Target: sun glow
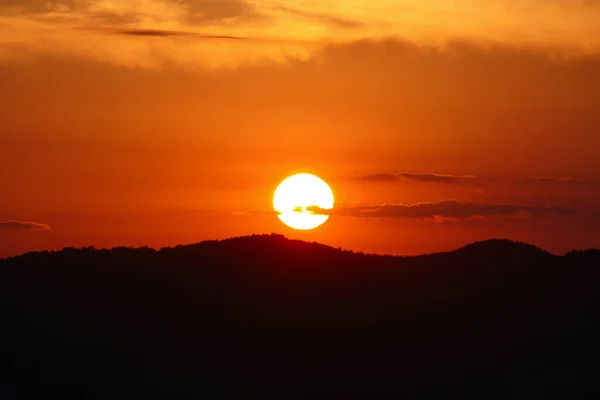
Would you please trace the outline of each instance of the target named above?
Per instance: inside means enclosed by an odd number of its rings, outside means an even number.
[[[334,205],[334,197],[332,191],[325,181],[311,174],[298,174],[288,178],[281,183],[275,192],[273,201],[274,209],[278,214],[279,219],[285,224],[290,227],[299,230],[310,230],[316,228],[324,223],[329,219],[328,215],[316,214],[308,208],[313,207],[317,207],[324,210],[331,210]]]

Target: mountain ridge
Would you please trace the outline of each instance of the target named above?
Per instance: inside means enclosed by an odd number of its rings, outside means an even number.
[[[412,257],[379,256],[340,250],[320,244],[285,239],[282,235],[257,235],[156,250],[150,248],[98,250],[90,248],[34,253],[0,261],[0,398],[57,398],[62,399],[232,397],[266,394],[303,398],[317,394],[393,394],[413,398],[447,387],[469,390],[484,384],[500,397],[549,398],[563,389],[570,399],[600,392],[597,311],[600,307],[600,251],[578,252],[556,257],[532,246],[499,240],[477,243],[452,252]]]
[[[374,253],[345,249],[324,244],[314,241],[309,241],[294,239],[289,239],[283,234],[258,234],[234,237],[218,240],[207,240],[195,243],[164,247],[158,249],[145,246],[137,247],[116,246],[111,248],[98,248],[91,246],[78,248],[68,247],[58,250],[51,250],[31,251],[20,255],[3,258],[0,261],[16,259],[26,256],[40,254],[54,254],[66,251],[95,251],[99,252],[108,251],[146,251],[159,253],[181,248],[194,248],[200,246],[217,246],[230,243],[251,242],[267,242],[274,245],[288,244],[306,246],[314,246],[347,253],[379,257],[406,258],[412,258],[462,252],[488,252],[525,251],[532,254],[551,256],[560,258],[575,254],[593,254],[600,253],[600,249],[574,249],[562,255],[553,254],[537,246],[523,242],[500,238],[495,238],[472,242],[453,250],[428,253],[416,255],[394,255],[382,253]]]

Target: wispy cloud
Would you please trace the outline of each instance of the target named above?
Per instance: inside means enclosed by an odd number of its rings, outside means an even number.
[[[473,175],[455,175],[447,174],[425,173],[408,173],[404,172],[395,174],[385,173],[372,174],[353,178],[354,181],[371,182],[394,182],[403,179],[414,181],[423,182],[446,183],[458,184],[473,183],[477,183],[477,176]]]
[[[373,174],[361,176],[353,177],[352,180],[362,182],[394,182],[398,180],[398,174],[380,173],[376,173],[378,174]]]
[[[115,32],[122,35],[130,36],[153,37],[192,37],[200,39],[213,39],[236,40],[242,40],[247,38],[237,36],[219,35],[205,34],[192,32],[151,29],[128,29],[124,30],[119,30]]]
[[[432,173],[413,173],[403,172],[401,173],[378,173],[351,177],[350,179],[357,182],[374,183],[396,182],[406,180],[417,182],[448,184],[470,184],[478,186],[491,185],[502,183],[513,183],[561,185],[570,185],[595,186],[600,184],[598,177],[550,176],[533,177],[479,176],[471,174],[459,175],[454,174]]]
[[[271,10],[279,11],[304,18],[319,24],[329,25],[338,28],[359,28],[364,26],[363,22],[356,20],[352,20],[330,14],[311,11],[294,8],[274,3],[266,3],[266,7]]]
[[[474,175],[457,175],[443,174],[423,173],[419,174],[411,173],[402,173],[397,176],[405,179],[422,182],[452,183],[458,184],[471,183],[476,183],[478,177]]]
[[[565,207],[550,206],[546,207],[527,205],[503,204],[489,204],[466,202],[455,200],[446,200],[438,202],[428,202],[413,204],[400,204],[336,208],[332,210],[324,210],[317,207],[308,208],[316,214],[366,218],[401,218],[424,219],[449,219],[464,220],[474,218],[485,218],[540,214],[568,215],[574,211]]]
[[[494,42],[517,47],[534,46],[545,48],[562,48],[579,53],[600,52],[600,8],[596,2],[573,0],[503,2],[484,0],[456,6],[454,0],[439,0],[423,2],[399,2],[392,0],[352,2],[337,0],[325,2],[297,0],[123,0],[118,2],[107,0],[1,0],[0,5],[0,45],[12,51],[82,57],[125,65],[156,67],[159,57],[170,57],[185,65],[226,66],[258,61],[283,62],[295,57],[303,60],[319,53],[319,45],[351,43],[363,40],[399,39],[414,43],[437,46],[460,39],[473,42]],[[174,37],[183,35],[201,39],[258,38],[280,45],[257,48],[256,43],[239,42],[237,48],[220,46],[211,47],[180,41],[166,45],[147,41],[155,37]],[[106,34],[104,28],[118,28],[128,41]],[[82,37],[77,27],[95,28]]]
[[[46,224],[34,222],[25,222],[14,220],[7,221],[0,221],[0,231],[7,230],[41,230],[50,231],[52,230],[50,226]]]
[[[287,45],[294,45],[309,46],[317,44],[309,41],[280,38],[253,36],[237,36],[188,31],[165,30],[155,29],[110,29],[98,28],[95,30],[107,33],[112,33],[118,35],[137,37],[154,38],[189,38],[198,40],[221,41],[240,41],[251,42],[260,44]]]
[[[535,179],[539,182],[553,183],[566,184],[582,183],[587,183],[585,181],[581,179],[568,176],[564,176],[566,177],[540,177]],[[587,182],[588,183],[595,183],[593,182]]]

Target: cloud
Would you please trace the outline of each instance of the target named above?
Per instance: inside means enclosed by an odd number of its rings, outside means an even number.
[[[469,183],[475,183],[478,177],[474,175],[458,175],[440,174],[426,173],[422,174],[406,173],[402,173],[397,176],[405,179],[422,182],[452,183],[460,184]]]
[[[506,183],[519,184],[517,183],[532,184],[567,185],[592,186],[600,185],[600,181],[591,177],[558,176],[526,177],[487,176],[465,175],[440,174],[436,173],[399,173],[395,174],[389,173],[377,173],[368,175],[352,177],[351,180],[359,182],[396,182],[404,179],[412,181],[430,183],[455,184],[470,184],[478,186]]]
[[[211,39],[234,40],[243,40],[247,38],[235,36],[203,34],[191,32],[179,31],[162,30],[152,29],[128,29],[126,30],[120,30],[116,32],[119,34],[129,36],[154,37],[170,37],[172,36],[177,37],[181,37],[185,36],[188,37],[192,37],[200,39]]]
[[[212,23],[238,19],[260,19],[261,16],[253,5],[243,0],[176,0],[172,2],[178,5],[182,5],[189,11],[191,23]]]
[[[404,204],[338,208],[331,210],[324,210],[317,207],[310,207],[309,210],[317,214],[367,218],[406,218],[430,220],[442,220],[446,219],[463,220],[477,218],[510,217],[512,216],[540,214],[567,215],[573,213],[571,209],[564,207],[543,207],[527,205],[501,204],[488,204],[465,202],[454,200],[443,200],[445,201],[412,204],[408,205]]]
[[[380,173],[369,175],[352,178],[356,181],[369,182],[393,182],[404,179],[421,182],[446,183],[456,184],[477,183],[477,176],[473,175],[455,175],[445,174],[423,173],[401,173],[395,174]]]
[[[578,178],[567,176],[563,177],[544,177],[536,178],[536,181],[540,182],[549,183],[570,184],[582,183],[586,183],[585,181],[579,178]],[[586,182],[589,183],[594,183],[592,182]]]
[[[197,32],[151,29],[135,29],[98,29],[98,31],[114,33],[118,35],[147,38],[164,38],[175,37],[188,38],[200,40],[244,41],[261,44],[286,45],[294,45],[309,46],[315,43],[292,40],[288,40],[284,38],[279,38],[240,36],[223,35]]]
[[[398,174],[378,173],[376,174],[367,175],[363,176],[354,177],[351,179],[355,181],[366,182],[394,182],[398,180]]]
[[[587,1],[551,1],[531,0],[503,2],[492,0],[471,1],[457,8],[453,0],[400,4],[396,1],[351,2],[336,0],[326,2],[291,0],[282,1],[242,0],[0,0],[0,48],[35,54],[48,54],[107,61],[122,65],[156,67],[161,57],[175,58],[186,66],[195,65],[220,67],[260,62],[287,62],[290,58],[304,60],[318,55],[321,48],[313,44],[330,45],[346,44],[369,40],[395,39],[428,46],[442,46],[458,39],[478,43],[498,43],[519,48],[531,46],[569,53],[584,54],[600,52],[600,7]],[[175,32],[191,32],[202,38],[206,35],[217,38],[264,38],[280,45],[257,48],[256,43],[240,43],[237,49],[219,45],[211,47],[181,42],[158,45],[147,41],[153,37],[180,36]],[[132,40],[124,43],[122,38],[110,38],[101,29],[119,27]],[[95,28],[95,33],[80,37],[80,27]],[[15,58],[4,56],[4,60]]]
[[[25,222],[14,220],[7,221],[0,221],[0,231],[7,230],[41,230],[50,231],[52,230],[50,226],[46,224],[33,222]]]
[[[347,19],[337,16],[324,13],[314,12],[293,8],[281,5],[272,5],[267,7],[272,10],[281,11],[293,15],[302,17],[315,22],[320,23],[338,28],[346,29],[347,28],[359,28],[365,25],[360,21]]]
[[[105,0],[0,0],[0,13],[13,15],[26,14],[54,14],[73,15],[78,14],[88,17],[92,17],[100,15],[125,15],[136,16],[135,20],[139,21],[149,16],[154,17],[154,13],[159,11],[159,7],[165,10],[180,10],[181,20],[185,21],[187,17],[191,23],[216,23],[236,18],[253,16],[257,15],[254,7],[244,0],[168,0],[161,2],[150,0],[124,0],[117,2],[112,2]]]
[[[0,0],[0,11],[5,14],[9,13],[14,14],[24,13],[27,14],[31,13],[35,14],[40,13],[48,13],[57,9],[70,10],[74,10],[82,6],[86,5],[87,2],[72,0]]]

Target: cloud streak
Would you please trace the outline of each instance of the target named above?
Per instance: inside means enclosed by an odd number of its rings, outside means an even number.
[[[461,175],[430,173],[405,173],[378,173],[352,177],[351,180],[356,182],[373,183],[388,183],[399,182],[403,180],[418,182],[448,184],[485,186],[502,183],[525,184],[571,185],[590,186],[596,186],[600,184],[597,178],[585,177],[561,176],[555,177],[551,176],[531,177],[507,177],[489,176]]]
[[[475,183],[478,177],[474,175],[458,175],[440,174],[426,173],[422,174],[408,173],[402,173],[397,176],[405,179],[422,182],[449,183],[460,184],[471,183]]]
[[[11,230],[39,230],[50,231],[52,230],[50,226],[46,224],[34,222],[24,222],[16,220],[10,220],[6,221],[0,221],[0,231]]]
[[[98,31],[108,32],[119,35],[146,38],[190,38],[200,40],[214,40],[248,42],[252,42],[262,44],[285,45],[295,45],[310,46],[316,44],[315,42],[279,38],[243,36],[236,36],[186,31],[163,30],[157,29],[114,29],[110,30],[106,29],[99,29]]]
[[[270,10],[281,11],[285,13],[305,18],[310,21],[343,29],[360,28],[364,26],[363,22],[355,20],[346,19],[342,17],[337,16],[324,13],[314,12],[293,8],[281,5],[274,4],[272,5],[266,5]]]
[[[116,31],[116,33],[127,36],[154,37],[191,37],[201,39],[212,39],[235,40],[243,40],[248,38],[237,36],[220,35],[204,34],[192,32],[180,31],[175,31],[152,29],[128,29],[126,30],[122,30]]]
[[[557,215],[568,215],[574,213],[570,208],[555,206],[543,207],[528,205],[502,204],[489,204],[466,202],[455,200],[445,200],[438,202],[428,202],[413,204],[400,204],[354,207],[336,208],[332,210],[324,210],[317,207],[310,207],[309,210],[316,214],[366,218],[405,218],[429,220],[464,220],[476,218],[510,217],[512,216],[542,214]]]
[[[444,183],[457,184],[477,183],[477,176],[473,175],[456,175],[446,174],[424,173],[400,173],[396,174],[382,173],[367,175],[353,178],[353,180],[363,182],[394,182],[403,179],[420,182]]]

